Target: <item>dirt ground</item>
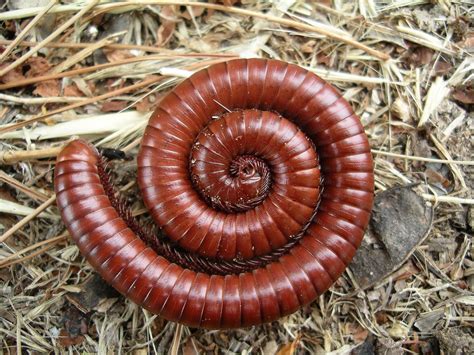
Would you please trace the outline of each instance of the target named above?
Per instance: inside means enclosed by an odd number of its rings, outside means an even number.
[[[38,353],[189,354],[205,353],[306,354],[394,354],[411,353],[434,354],[474,354],[474,270],[472,237],[474,228],[473,164],[474,44],[474,6],[467,1],[441,0],[419,0],[299,1],[227,0],[188,4],[184,1],[109,2],[96,1],[0,0],[0,354]],[[78,135],[103,148],[121,149],[129,159],[111,162],[111,169],[122,194],[132,203],[134,213],[147,221],[142,203],[136,200],[136,155],[147,119],[161,97],[193,72],[214,63],[238,57],[275,58],[300,65],[317,74],[338,88],[360,117],[373,148],[378,204],[362,252],[379,256],[364,268],[365,254],[357,255],[355,264],[318,301],[279,321],[249,329],[229,331],[211,331],[180,326],[148,313],[105,286],[68,237],[54,202],[53,177],[55,158],[64,143]],[[419,210],[421,219],[399,217]],[[367,276],[378,260],[381,272]],[[403,238],[393,230],[398,227],[408,231]]]

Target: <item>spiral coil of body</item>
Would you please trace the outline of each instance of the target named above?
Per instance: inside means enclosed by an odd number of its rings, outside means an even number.
[[[373,197],[373,170],[369,144],[359,120],[349,105],[333,87],[315,75],[295,65],[274,60],[240,59],[212,66],[191,76],[166,96],[152,116],[144,134],[138,159],[138,181],[144,201],[154,220],[173,244],[185,251],[214,263],[221,262],[251,264],[279,250],[284,251],[264,264],[254,264],[256,269],[220,275],[195,271],[171,262],[143,242],[131,229],[113,206],[101,182],[99,169],[100,157],[94,148],[82,141],[73,141],[59,155],[55,175],[57,201],[65,224],[82,253],[104,279],[127,297],[152,312],[170,320],[197,327],[214,328],[245,327],[275,320],[309,303],[331,286],[350,262],[361,241],[369,219]]]

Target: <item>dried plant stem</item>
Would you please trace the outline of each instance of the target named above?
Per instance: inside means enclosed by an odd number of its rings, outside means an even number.
[[[47,200],[50,196],[35,190],[30,187],[27,186],[2,171],[0,171],[0,181],[2,181],[16,189],[20,191],[31,198],[35,200],[43,202]]]
[[[7,102],[11,102],[19,104],[34,105],[40,105],[50,103],[67,103],[78,102],[84,99],[80,97],[67,97],[63,96],[53,97],[19,97],[10,95],[2,94],[0,92],[0,100]]]
[[[28,85],[49,80],[57,79],[65,77],[69,77],[92,72],[112,67],[133,63],[147,61],[157,60],[165,58],[179,58],[183,57],[202,58],[214,57],[223,58],[238,58],[238,55],[234,54],[225,54],[215,55],[209,54],[190,53],[186,54],[176,54],[154,55],[136,57],[114,62],[101,64],[93,66],[70,70],[60,73],[48,74],[44,75],[11,82],[6,84],[0,85],[0,90],[3,90]]]
[[[430,134],[429,136],[432,141],[442,156],[450,160],[451,156],[449,152],[444,146],[436,137],[434,134]],[[468,187],[467,186],[462,173],[460,169],[457,165],[452,164],[448,164],[454,176],[456,176],[460,183],[462,187],[466,189]]]
[[[11,165],[9,164],[14,164],[20,161],[28,161],[45,158],[56,157],[59,153],[63,147],[54,147],[52,148],[25,151],[25,150],[18,151],[14,151],[0,152],[0,164]]]
[[[468,205],[474,205],[474,199],[472,198],[461,198],[449,196],[440,196],[428,194],[422,194],[423,198],[429,201],[435,202],[454,203]]]
[[[51,73],[59,73],[64,71],[83,60],[85,58],[89,56],[96,50],[103,47],[107,44],[114,40],[111,39],[117,35],[115,33],[114,35],[108,36],[100,40],[81,50],[56,66],[51,70]]]
[[[4,259],[0,260],[0,268],[4,268],[23,261],[31,258],[38,255],[47,250],[67,239],[68,233],[66,232],[58,236],[36,243],[10,255]],[[25,257],[16,259],[21,255],[36,249],[44,245],[47,245],[47,247],[41,249]]]
[[[34,212],[24,218],[13,226],[1,236],[0,237],[0,243],[4,242],[11,236],[32,220],[43,211],[46,209],[55,202],[57,196],[53,195],[46,201],[35,209]]]
[[[0,76],[2,76],[11,70],[15,69],[15,68],[23,63],[36,53],[48,43],[52,41],[66,29],[72,25],[87,12],[97,4],[100,0],[91,0],[87,5],[72,17],[60,26],[51,34],[45,39],[32,48],[24,55],[6,67],[0,70]]]
[[[11,52],[18,44],[41,19],[57,2],[59,0],[51,0],[49,4],[44,7],[28,24],[14,40],[13,39],[1,55],[0,53],[0,63],[4,61],[8,56]]]
[[[106,4],[99,6],[99,12],[107,12],[112,9],[134,5],[144,6],[145,5],[183,5],[195,7],[200,7],[213,10],[226,12],[243,16],[258,18],[300,30],[314,32],[356,47],[381,60],[385,61],[390,59],[389,55],[371,48],[353,39],[330,31],[324,28],[299,22],[294,20],[286,19],[271,15],[236,7],[220,5],[201,2],[187,1],[186,2],[180,1],[145,0],[144,0],[138,1],[128,1],[116,3]]]
[[[129,44],[118,44],[112,43],[104,46],[104,48],[110,49],[127,50],[140,50],[145,52],[162,53],[167,53],[171,54],[175,51],[158,47],[141,45]],[[86,48],[94,43],[83,43],[61,42],[51,42],[43,46],[49,48],[61,48],[82,49]],[[19,46],[28,47],[36,46],[39,42],[22,41],[16,44]],[[0,39],[0,45],[6,45],[11,43],[14,41],[8,40]]]
[[[459,161],[455,160],[439,159],[421,157],[415,156],[411,156],[407,155],[388,152],[372,149],[372,153],[387,156],[401,158],[409,160],[420,161],[438,163],[452,164],[465,165],[474,165],[474,161]]]
[[[82,101],[65,106],[55,110],[49,112],[45,114],[41,114],[28,119],[24,121],[0,127],[0,133],[8,132],[25,126],[31,123],[39,121],[52,116],[56,114],[64,112],[68,110],[84,106],[88,104],[94,103],[102,100],[129,92],[139,88],[145,87],[155,83],[163,79],[163,77],[155,77],[115,90],[108,92],[108,93],[93,97],[84,99]]]

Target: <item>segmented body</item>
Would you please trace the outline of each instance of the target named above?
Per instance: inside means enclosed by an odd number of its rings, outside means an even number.
[[[211,264],[226,263],[232,266],[219,273],[201,272],[172,263],[143,242],[132,230],[113,206],[100,178],[100,157],[95,149],[83,141],[73,141],[59,154],[55,174],[57,201],[65,224],[81,252],[106,281],[127,297],[152,312],[170,320],[197,327],[216,328],[245,327],[275,320],[311,302],[331,286],[350,262],[363,237],[372,206],[374,181],[370,148],[361,123],[349,105],[333,87],[315,75],[295,65],[273,60],[243,59],[214,65],[191,76],[164,98],[152,116],[146,129],[138,158],[138,181],[144,201],[154,219],[173,245]],[[250,266],[242,269],[232,272],[233,264]]]

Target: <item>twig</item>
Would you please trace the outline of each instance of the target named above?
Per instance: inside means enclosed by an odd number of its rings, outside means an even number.
[[[48,43],[52,41],[60,34],[74,23],[99,2],[99,0],[91,0],[86,6],[59,27],[51,34],[45,39],[32,48],[24,55],[6,67],[0,70],[0,77],[12,70],[23,63],[36,53]]]
[[[35,18],[28,23],[28,24],[14,40],[12,40],[8,46],[0,56],[0,63],[4,61],[11,52],[18,44],[29,32],[48,11],[57,3],[57,0],[51,0],[49,4],[44,7],[35,17]]]
[[[174,336],[172,341],[172,345],[170,351],[170,355],[178,355],[179,350],[181,341],[183,326],[182,324],[176,324],[176,326]]]
[[[36,243],[10,255],[4,259],[0,260],[0,268],[2,268],[18,263],[34,256],[39,255],[40,250],[42,252],[65,240],[67,239],[68,233],[66,232],[58,236]],[[42,246],[46,244],[49,244],[48,248],[46,249],[45,248],[41,249],[36,252],[31,254],[24,258],[21,258],[17,260],[13,260],[23,254]]]
[[[470,205],[474,205],[474,199],[472,198],[461,198],[449,196],[440,196],[428,194],[422,194],[423,198],[429,201],[436,202],[454,203],[461,204]]]
[[[31,123],[43,120],[56,114],[72,109],[84,106],[88,104],[92,103],[122,94],[139,88],[148,86],[164,79],[163,75],[158,77],[153,77],[147,80],[119,89],[109,92],[105,94],[85,99],[83,101],[62,107],[45,114],[40,114],[24,121],[8,125],[0,126],[0,133],[8,132],[25,126]],[[185,69],[192,70],[198,69],[206,66],[215,64],[223,61],[223,59],[219,58],[192,64],[185,67]]]
[[[28,260],[33,258],[34,257],[42,254],[53,247],[55,245],[59,243],[60,242],[52,244],[51,244],[44,247],[30,254],[29,255],[19,259],[11,261],[11,262],[5,264],[1,263],[0,264],[0,268],[5,268]]]
[[[6,102],[12,102],[20,104],[35,105],[40,105],[50,103],[65,103],[78,102],[84,99],[80,97],[64,97],[66,96],[60,97],[19,97],[0,93],[0,100],[4,100]]]
[[[49,74],[16,81],[0,85],[0,90],[3,90],[28,85],[44,81],[74,76],[91,72],[112,67],[133,63],[147,61],[157,60],[165,58],[185,58],[189,57],[196,58],[215,58],[213,57],[222,58],[238,58],[238,55],[234,54],[218,54],[220,55],[193,53],[189,53],[185,54],[175,54],[153,55],[128,58],[124,60],[87,67],[66,71],[61,73]]]
[[[388,152],[372,149],[372,153],[377,154],[393,157],[401,158],[411,160],[428,162],[439,163],[451,164],[466,165],[474,165],[474,161],[464,161],[452,160],[442,159],[428,158],[415,156],[411,156],[407,155]]]
[[[10,176],[3,171],[0,171],[0,181],[2,181],[8,184],[14,188],[22,192],[26,195],[35,200],[43,202],[47,200],[50,196],[35,190],[25,185],[19,181]]]
[[[81,50],[56,66],[51,70],[51,73],[59,73],[64,71],[83,60],[85,58],[89,56],[96,50],[103,47],[107,44],[111,42],[113,37],[117,36],[117,34],[113,34],[104,38]]]
[[[146,52],[161,53],[168,53],[170,54],[176,51],[158,47],[141,45],[131,44],[122,44],[112,43],[107,45],[103,47],[108,49],[129,50],[138,50]],[[89,43],[85,42],[81,43],[63,42],[52,42],[45,45],[43,47],[52,48],[59,48],[82,49],[86,48],[94,43]],[[27,41],[22,41],[16,45],[26,47],[37,46],[38,42]],[[14,41],[8,40],[0,39],[0,45],[6,45],[11,43]]]
[[[39,159],[52,157],[56,157],[59,153],[63,147],[55,147],[53,148],[41,149],[37,150],[21,151],[14,151],[0,152],[0,164],[8,165],[16,163],[20,161],[27,161]]]
[[[133,84],[101,95],[89,98],[83,99],[82,101],[65,106],[45,114],[41,114],[28,119],[24,121],[0,127],[0,133],[8,132],[25,126],[31,123],[39,121],[52,116],[56,114],[64,112],[68,110],[84,106],[89,104],[125,93],[140,88],[148,86],[159,81],[164,78],[160,76],[161,77],[156,77]]]
[[[53,195],[46,201],[35,209],[34,212],[24,218],[13,226],[1,236],[0,237],[0,243],[2,243],[19,230],[43,211],[55,202],[57,196]]]

